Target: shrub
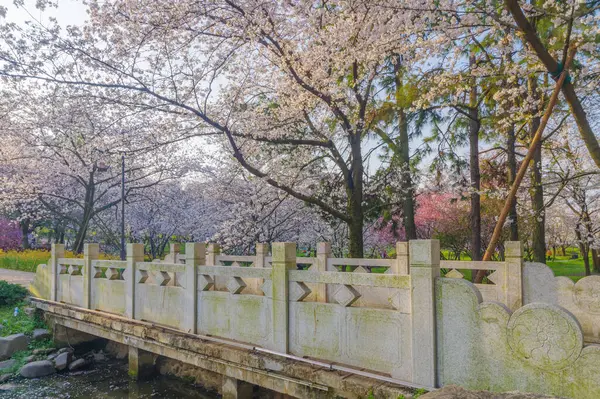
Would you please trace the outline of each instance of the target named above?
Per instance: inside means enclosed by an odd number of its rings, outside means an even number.
[[[17,249],[20,247],[22,239],[22,234],[17,222],[9,220],[4,218],[0,218],[0,249],[5,250],[3,251]]]
[[[7,281],[0,280],[0,306],[11,306],[16,304],[22,301],[26,296],[28,292],[25,288],[20,285],[6,282]]]

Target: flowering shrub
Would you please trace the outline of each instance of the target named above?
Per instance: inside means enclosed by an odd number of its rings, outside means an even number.
[[[19,227],[17,222],[4,218],[0,218],[0,250],[8,250],[17,249],[20,247],[22,239],[22,235]]]

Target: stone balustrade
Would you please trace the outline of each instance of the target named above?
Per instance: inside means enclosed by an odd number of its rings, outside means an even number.
[[[166,260],[144,261],[142,244],[128,244],[126,261],[99,261],[98,245],[86,244],[84,259],[65,259],[62,245],[54,245],[48,266],[40,264],[34,285],[45,298],[79,307],[118,315],[189,333],[238,342],[280,354],[312,359],[378,374],[391,381],[416,386],[435,387],[447,384],[499,391],[521,390],[574,397],[591,398],[600,396],[600,378],[587,372],[600,367],[600,350],[597,345],[600,328],[598,296],[600,281],[596,276],[586,277],[576,284],[565,278],[556,278],[545,265],[522,263],[520,243],[506,243],[506,260],[490,262],[440,261],[439,243],[435,240],[417,240],[397,244],[396,259],[355,259],[333,258],[328,243],[319,243],[315,258],[297,257],[294,243],[274,243],[271,256],[266,245],[258,243],[256,256],[234,256],[221,254],[218,246],[188,242],[183,255],[174,250]],[[465,281],[460,270],[483,270],[490,271],[485,285]]]

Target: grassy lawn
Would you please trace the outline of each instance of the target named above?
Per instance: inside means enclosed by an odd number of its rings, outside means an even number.
[[[575,254],[579,255],[579,251],[574,248],[569,248],[566,252],[566,256],[557,255],[555,260],[548,260],[547,264],[554,272],[556,276],[566,276],[570,278],[575,282],[584,277],[585,277],[585,269],[583,259],[580,255],[577,259],[571,259],[572,255]]]
[[[0,332],[0,336],[5,336],[13,334],[22,333],[26,335],[31,336],[34,330],[38,328],[48,328],[41,318],[28,316],[23,309],[28,306],[24,303],[14,306],[0,306],[0,322],[4,327]],[[0,374],[16,373],[25,362],[25,358],[31,355],[35,349],[42,348],[50,348],[54,346],[52,340],[43,340],[41,341],[31,341],[26,350],[17,352],[11,357],[17,361],[13,367],[1,370]],[[14,316],[15,308],[19,309],[17,316]]]
[[[545,263],[553,270],[555,276],[565,276],[570,278],[575,282],[584,277],[585,277],[585,269],[583,260],[580,255],[577,259],[572,259],[573,254],[579,255],[579,249],[573,248],[567,248],[565,256],[562,256],[562,252],[559,250],[554,260],[549,260]],[[458,270],[469,280],[471,279],[471,270],[462,269]],[[447,251],[442,251],[442,254],[448,259],[450,255]],[[471,259],[470,258],[462,254],[461,259],[467,261]]]

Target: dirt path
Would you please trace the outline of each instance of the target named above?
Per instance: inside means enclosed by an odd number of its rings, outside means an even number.
[[[35,273],[19,271],[15,270],[4,269],[0,269],[0,280],[4,280],[12,283],[19,284],[27,288],[34,279]]]

